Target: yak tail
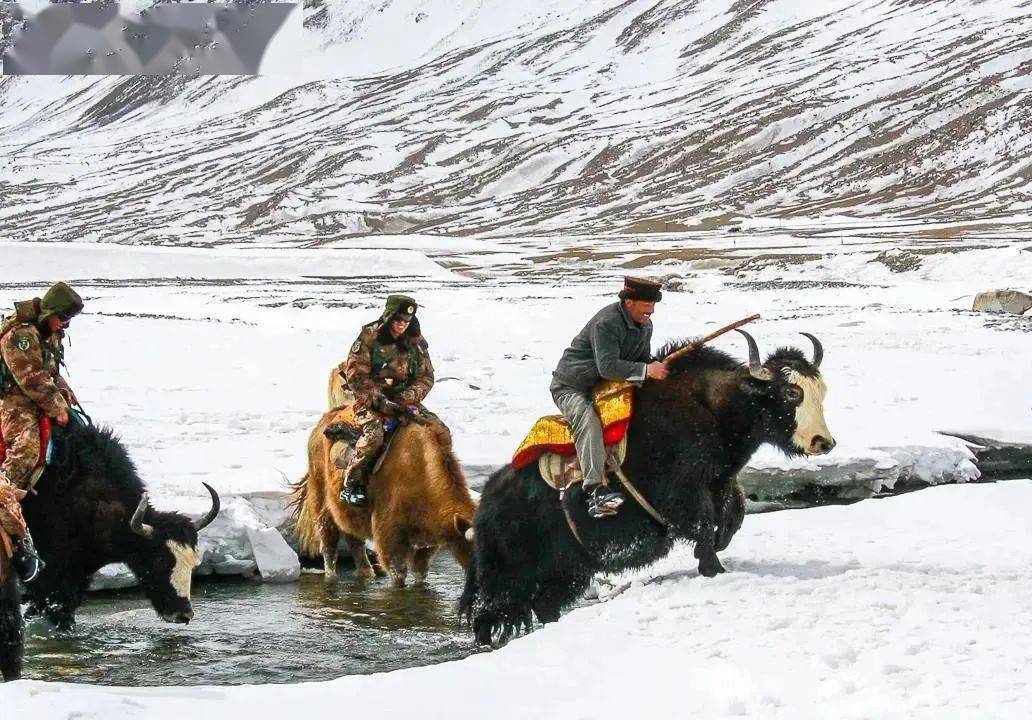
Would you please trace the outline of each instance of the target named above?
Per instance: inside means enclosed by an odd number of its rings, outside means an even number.
[[[310,493],[308,483],[310,475],[306,473],[298,482],[290,484],[291,490],[291,499],[288,506],[293,521],[301,555],[311,556],[318,555],[321,551],[320,529],[324,511],[317,493]]]

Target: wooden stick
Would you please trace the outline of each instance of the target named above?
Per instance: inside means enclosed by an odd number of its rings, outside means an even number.
[[[668,364],[683,355],[694,350],[721,335],[747,324],[760,318],[760,314],[754,314],[745,318],[732,323],[721,328],[699,339],[672,353],[662,360],[663,363]]]

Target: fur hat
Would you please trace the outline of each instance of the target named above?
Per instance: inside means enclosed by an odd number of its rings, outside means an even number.
[[[388,296],[384,312],[381,316],[382,322],[388,322],[397,317],[401,319],[410,320],[415,316],[418,306],[415,300],[410,296],[399,294],[393,294]]]
[[[646,278],[640,278],[629,276],[625,276],[624,281],[624,286],[619,295],[620,300],[633,300],[651,302],[658,302],[662,299],[661,284],[657,281]]]
[[[43,322],[52,315],[56,315],[66,320],[79,314],[84,309],[84,304],[80,296],[68,285],[63,282],[57,282],[49,289],[40,302],[40,308],[39,323]]]

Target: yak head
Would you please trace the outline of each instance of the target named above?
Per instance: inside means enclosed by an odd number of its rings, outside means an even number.
[[[127,559],[127,563],[138,578],[143,589],[159,616],[167,622],[188,623],[193,617],[191,602],[192,574],[197,561],[198,533],[214,520],[220,509],[220,498],[212,487],[204,483],[211,496],[213,506],[204,517],[194,521],[177,513],[156,511],[148,505],[148,495],[144,493],[129,523],[129,527],[137,537],[134,548]]]
[[[827,389],[819,368],[823,357],[823,349],[819,339],[808,333],[802,333],[813,344],[813,356],[809,359],[796,348],[782,348],[772,353],[761,365],[757,343],[748,333],[739,329],[749,344],[749,377],[745,382],[745,388],[749,394],[760,400],[767,409],[766,434],[770,441],[789,455],[819,455],[829,453],[837,445],[824,419],[824,401]]]

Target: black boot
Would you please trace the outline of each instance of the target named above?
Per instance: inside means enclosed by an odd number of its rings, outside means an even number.
[[[354,466],[348,473],[342,490],[339,496],[344,503],[357,507],[362,507],[366,505],[367,498],[366,496],[367,474],[364,467]]]
[[[46,565],[37,553],[30,534],[26,534],[24,538],[15,546],[15,550],[12,560],[12,565],[16,573],[23,583],[33,582]]]
[[[613,491],[600,483],[585,487],[585,493],[589,515],[593,518],[599,518],[616,515],[617,511],[624,501],[623,495],[619,492]]]

